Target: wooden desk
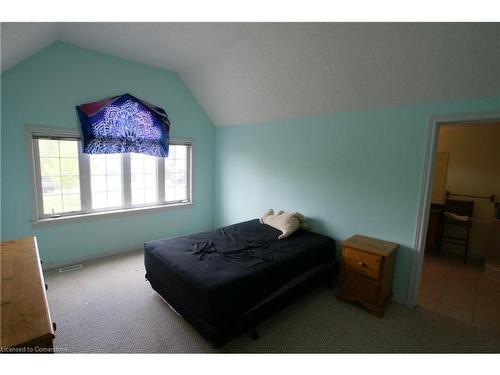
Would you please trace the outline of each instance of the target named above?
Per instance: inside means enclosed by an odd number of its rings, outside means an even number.
[[[21,239],[2,242],[0,250],[1,256],[1,334],[0,351],[8,353],[28,353],[51,352],[53,347],[54,329],[49,310],[45,287],[37,245],[36,237],[27,237]]]

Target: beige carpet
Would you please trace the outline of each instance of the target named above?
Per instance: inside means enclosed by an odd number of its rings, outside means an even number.
[[[260,340],[254,341],[246,334],[234,340],[221,349],[214,349],[187,323],[172,311],[168,306],[151,288],[144,276],[143,256],[140,251],[87,263],[82,270],[63,273],[52,271],[46,272],[45,277],[49,285],[48,296],[53,320],[57,323],[55,346],[61,352],[114,352],[143,353],[243,352],[256,353],[303,352],[307,353],[396,352],[500,352],[500,336],[491,334],[457,321],[420,308],[410,310],[393,303],[388,309],[383,320],[373,317],[358,306],[336,301],[333,290],[319,287],[259,326]]]

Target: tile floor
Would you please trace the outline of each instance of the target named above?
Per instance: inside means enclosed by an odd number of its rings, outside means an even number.
[[[483,262],[479,261],[469,260],[468,264],[463,263],[462,258],[451,255],[432,256],[426,255],[424,259],[420,292],[418,305],[493,333],[500,334],[500,283],[489,278],[485,275]]]

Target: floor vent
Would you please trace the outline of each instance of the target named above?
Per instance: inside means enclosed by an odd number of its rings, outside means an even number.
[[[83,265],[81,264],[75,264],[77,265],[72,265],[65,267],[59,268],[58,271],[62,273],[65,272],[74,271],[79,270],[83,268]]]

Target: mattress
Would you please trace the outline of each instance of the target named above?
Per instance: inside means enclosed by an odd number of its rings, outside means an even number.
[[[278,240],[279,231],[255,219],[221,228],[214,231],[174,238],[151,241],[144,244],[146,276],[154,288],[182,314],[186,312],[204,325],[215,327],[227,326],[235,323],[247,313],[264,302],[293,280],[314,269],[333,264],[335,260],[335,244],[333,239],[319,234],[303,230],[299,230],[286,239]]]

